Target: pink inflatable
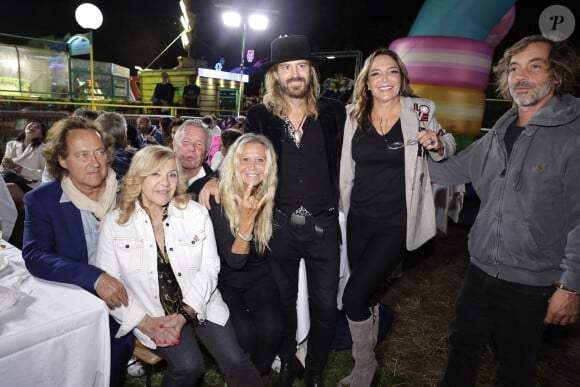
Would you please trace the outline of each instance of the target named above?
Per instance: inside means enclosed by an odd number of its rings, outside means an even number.
[[[490,32],[485,41],[495,48],[507,34],[513,25],[515,18],[516,13],[514,5],[509,10],[500,20],[494,27]]]
[[[485,90],[487,86],[491,69],[494,49],[511,29],[515,19],[515,0],[487,0],[483,2],[478,0],[426,0],[415,20],[408,37],[393,41],[389,47],[400,56],[408,69],[411,85],[418,95],[433,100],[437,107],[436,117],[446,129],[454,134],[476,136],[480,136],[485,104]]]
[[[440,36],[410,36],[393,41],[388,47],[399,54],[408,69],[411,83],[470,88],[483,90],[487,87],[493,56],[493,47],[488,43],[483,41],[465,38]]]

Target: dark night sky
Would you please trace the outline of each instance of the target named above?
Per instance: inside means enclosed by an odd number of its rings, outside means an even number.
[[[405,12],[397,12],[393,1],[365,0],[255,0],[247,3],[255,7],[277,10],[271,27],[266,31],[248,30],[246,48],[255,48],[255,59],[268,56],[270,40],[281,34],[304,34],[309,37],[313,51],[362,50],[365,57],[378,46],[387,46],[392,40],[406,36],[424,0],[407,0],[397,3],[397,8],[403,7]],[[114,63],[130,68],[133,74],[135,64],[144,67],[160,54],[181,31],[178,0],[95,0],[91,2],[100,8],[104,17],[103,25],[94,34],[94,60]],[[83,32],[74,19],[74,11],[83,1],[60,0],[56,2],[32,0],[28,1],[14,1],[9,4],[10,12],[5,12],[0,32],[24,36],[62,39],[68,33],[73,34]],[[239,66],[241,51],[242,30],[223,27],[220,16],[221,11],[215,4],[232,3],[228,0],[191,0],[191,9],[197,16],[198,23],[196,40],[191,50],[192,57],[206,57],[211,68],[222,56],[226,60],[224,70]],[[580,14],[574,0],[547,1],[539,0],[518,0],[516,4],[516,20],[510,32],[498,47],[496,53],[525,35],[539,32],[538,18],[542,10],[553,4],[566,5],[576,16],[576,30],[571,39],[578,45]],[[188,56],[178,40],[151,68],[174,68],[177,64],[177,56]],[[0,37],[0,42],[6,43],[5,38]]]

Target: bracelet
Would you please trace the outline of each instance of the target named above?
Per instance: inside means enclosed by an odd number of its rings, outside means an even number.
[[[574,294],[575,295],[579,295],[579,293],[573,290],[568,288],[563,284],[559,282],[555,282],[554,285],[557,289],[564,290]]]
[[[181,314],[185,319],[187,324],[188,323],[192,323],[193,321],[190,315],[184,310],[178,310],[180,311],[177,313]]]
[[[197,314],[193,308],[188,305],[184,304],[182,308],[179,312],[182,315],[186,318],[187,323],[191,323],[195,326],[199,326],[202,327],[206,325],[206,321],[204,320],[200,320],[197,315]]]
[[[216,170],[215,172],[211,174],[209,178],[210,180],[214,180],[218,182],[219,184],[220,180],[220,176],[218,172]]]
[[[179,310],[183,311],[189,315],[190,319],[195,319],[196,315],[196,313],[194,309],[190,306],[186,304],[183,304],[182,308]]]
[[[247,237],[243,235],[239,230],[236,235],[242,240],[246,242],[250,242],[252,241],[254,237],[253,233],[249,233],[251,234]]]

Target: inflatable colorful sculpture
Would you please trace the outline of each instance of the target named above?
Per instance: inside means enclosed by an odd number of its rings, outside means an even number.
[[[415,20],[407,37],[395,40],[388,47],[398,53],[408,68],[411,84],[417,95],[434,100],[437,106],[437,120],[449,131],[457,135],[480,136],[485,102],[485,90],[488,84],[494,49],[510,30],[515,19],[515,11],[514,0],[489,0],[484,2],[477,0],[426,0]]]

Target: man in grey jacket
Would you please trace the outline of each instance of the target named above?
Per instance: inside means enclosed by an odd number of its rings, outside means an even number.
[[[488,134],[455,156],[440,162],[428,160],[432,181],[443,184],[459,184],[471,182],[481,201],[480,209],[469,235],[470,262],[456,302],[456,316],[450,327],[447,364],[441,386],[474,386],[481,352],[493,335],[499,364],[499,384],[506,386],[536,386],[536,357],[540,348],[542,336],[547,324],[566,325],[573,324],[578,316],[580,301],[580,149],[580,101],[568,93],[574,83],[580,61],[573,46],[566,41],[554,42],[540,35],[525,37],[508,49],[493,70],[497,79],[498,93],[517,104],[499,119]]]

